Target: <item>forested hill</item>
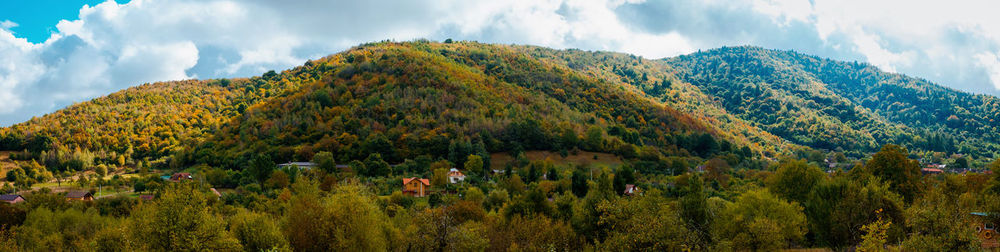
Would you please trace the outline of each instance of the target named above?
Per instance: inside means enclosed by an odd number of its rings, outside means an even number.
[[[26,150],[55,170],[81,170],[94,163],[163,168],[179,168],[199,164],[239,169],[253,162],[281,162],[311,159],[314,153],[331,151],[339,162],[376,158],[394,164],[424,156],[434,159],[447,159],[461,168],[467,155],[528,150],[547,150],[564,153],[577,150],[612,153],[625,158],[646,160],[649,171],[671,173],[685,167],[667,157],[704,158],[729,153],[735,162],[757,154],[745,136],[736,136],[616,83],[589,76],[562,65],[540,60],[520,51],[521,47],[472,43],[387,42],[362,45],[281,73],[270,72],[250,79],[171,82],[142,85],[0,130],[0,147],[9,150]]]
[[[1000,116],[1000,98],[988,95],[975,95],[943,87],[925,80],[882,71],[868,64],[835,61],[788,51],[769,50],[755,47],[727,47],[663,60],[674,68],[679,78],[698,87],[729,111],[763,129],[796,143],[818,148],[873,151],[883,144],[892,143],[903,145],[913,150],[933,151],[992,157],[997,153],[1000,134],[997,121]]]
[[[918,79],[882,72],[869,65],[832,61],[796,53],[749,47],[724,48],[661,60],[651,60],[625,54],[463,42],[443,43],[419,42],[365,44],[286,71],[245,79],[166,82],[138,86],[0,130],[0,150],[27,150],[54,170],[78,170],[97,163],[181,168],[198,163],[237,169],[255,161],[280,162],[311,159],[314,152],[333,152],[337,161],[364,160],[376,153],[388,163],[398,163],[424,156],[446,159],[460,167],[468,154],[541,150],[564,152],[579,150],[612,153],[628,159],[645,161],[647,172],[671,172],[682,167],[676,159],[702,160],[725,154],[732,163],[754,156],[772,157],[810,148],[834,150],[860,157],[887,143],[901,144],[914,151],[965,154],[977,159],[995,156],[1000,135],[995,123],[1000,109],[997,97],[959,92]]]

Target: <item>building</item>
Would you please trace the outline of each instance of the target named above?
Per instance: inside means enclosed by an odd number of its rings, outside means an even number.
[[[144,195],[139,195],[139,199],[143,201],[147,201],[152,200],[154,199],[154,195],[146,194],[142,194]]]
[[[220,192],[216,189],[214,188],[210,188],[210,190],[216,197],[220,197],[222,196]]]
[[[466,176],[456,168],[451,168],[448,174],[448,176],[449,182],[453,184],[461,182],[466,178]]]
[[[922,174],[927,175],[942,174],[943,172],[943,170],[936,168],[922,168],[921,171]]]
[[[991,214],[983,212],[973,212],[973,221],[971,225],[977,236],[982,242],[981,247],[986,250],[992,250],[1000,247],[1000,243],[997,239],[997,232],[995,223],[992,222]]]
[[[278,164],[278,168],[294,167],[298,167],[300,169],[314,169],[312,168],[319,166],[315,163],[311,162],[287,162],[289,163]]]
[[[67,192],[66,196],[67,200],[71,201],[75,200],[84,201],[92,201],[93,199],[93,194],[88,191],[69,191],[71,192]]]
[[[427,195],[427,190],[430,185],[429,179],[421,179],[415,177],[411,178],[404,178],[403,181],[403,191],[402,189],[403,194],[412,196],[417,197],[423,197]]]
[[[190,173],[185,173],[181,172],[183,173],[176,173],[171,176],[169,180],[177,182],[178,181],[184,180],[187,179],[191,179],[193,178]]]
[[[625,195],[630,196],[635,194],[640,193],[640,191],[638,187],[633,184],[627,184],[623,193]]]
[[[23,197],[19,195],[13,194],[7,194],[5,195],[0,195],[0,201],[6,202],[12,204],[20,203],[21,202],[25,201]]]

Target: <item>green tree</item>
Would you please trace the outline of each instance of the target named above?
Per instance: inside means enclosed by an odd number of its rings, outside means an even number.
[[[871,160],[866,163],[864,167],[865,171],[881,179],[890,185],[890,189],[902,196],[905,201],[909,202],[913,200],[919,190],[920,166],[918,162],[907,158],[909,152],[904,148],[897,145],[888,144],[882,147],[880,151],[874,154]]]
[[[489,173],[485,173],[483,161],[482,157],[478,155],[472,154],[467,157],[466,161],[463,166],[466,171],[471,172],[484,172],[484,174],[488,174]]]
[[[384,251],[389,249],[389,236],[392,227],[388,225],[389,219],[375,202],[374,198],[362,186],[351,184],[337,186],[329,197],[320,197],[314,185],[297,185],[297,187],[304,187],[312,188],[293,197],[284,221],[283,229],[291,247],[297,251]]]
[[[802,212],[802,208],[797,203],[784,201],[765,190],[758,189],[746,192],[738,196],[734,202],[727,204],[719,217],[720,221],[715,222],[717,235],[723,240],[730,241],[735,249],[764,250],[775,250],[788,247],[792,244],[802,241],[806,232],[806,217]]]
[[[378,153],[371,153],[365,160],[366,171],[368,171],[367,176],[374,177],[380,177],[389,176],[391,173],[391,166],[387,162],[382,159],[382,155]]]
[[[592,126],[587,129],[585,135],[585,139],[584,141],[588,149],[594,151],[602,151],[604,148],[603,137],[604,139],[604,130],[597,126]]]
[[[776,172],[767,179],[767,184],[769,189],[776,194],[786,199],[802,203],[806,202],[813,187],[823,179],[825,175],[818,167],[811,165],[800,159],[784,160],[778,165]]]
[[[252,212],[241,208],[235,215],[229,218],[229,229],[240,242],[246,251],[290,251],[290,247],[283,234],[278,224],[273,217],[266,214]]]
[[[331,174],[337,172],[336,167],[336,163],[333,154],[329,152],[323,151],[314,155],[312,162],[316,164],[319,169]]]
[[[140,246],[144,250],[167,251],[201,251],[205,250],[220,251],[242,251],[239,241],[226,228],[226,224],[222,218],[211,213],[207,201],[207,195],[199,190],[192,184],[176,184],[164,188],[158,196],[157,200],[150,203],[140,205],[129,219],[129,233],[135,245]]]

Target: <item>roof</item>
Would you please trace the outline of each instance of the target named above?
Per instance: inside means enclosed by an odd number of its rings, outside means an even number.
[[[297,166],[301,168],[312,167],[317,166],[317,164],[312,162],[289,162],[287,163],[280,164],[277,166],[281,167],[292,166]]]
[[[210,188],[210,191],[218,197],[221,197],[221,193],[214,188]]]
[[[405,178],[403,179],[403,183],[404,185],[409,183],[414,180],[417,180],[423,184],[429,186],[430,184],[429,179],[419,179],[415,177],[411,178]]]
[[[943,170],[934,168],[923,168],[920,170],[924,172],[939,173],[943,173]]]
[[[7,194],[5,195],[0,195],[0,201],[13,201],[17,199],[18,198],[24,198],[19,195],[13,194]]]
[[[465,177],[465,175],[457,169],[456,168],[452,168],[449,172],[448,176],[451,177]]]
[[[636,191],[639,189],[633,184],[627,184],[625,187],[624,193],[628,194]]]
[[[84,198],[88,196],[92,196],[92,194],[88,191],[71,191],[67,193],[66,197],[69,198]]]

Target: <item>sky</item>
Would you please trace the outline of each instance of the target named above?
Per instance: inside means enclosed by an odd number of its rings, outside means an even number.
[[[385,40],[406,41],[421,38],[442,41],[448,38],[493,43],[538,45],[547,47],[626,52],[649,58],[670,57],[723,46],[749,45],[801,52],[839,60],[868,62],[884,70],[922,78],[966,92],[1000,95],[1000,15],[997,1],[953,0],[725,0],[539,0],[483,1],[449,0],[420,1],[408,0],[332,1],[305,0],[287,1],[259,0],[138,0],[129,1],[7,0],[0,2],[0,84],[0,126],[6,126],[132,86],[159,81],[257,76],[269,70],[284,70],[362,43]]]

